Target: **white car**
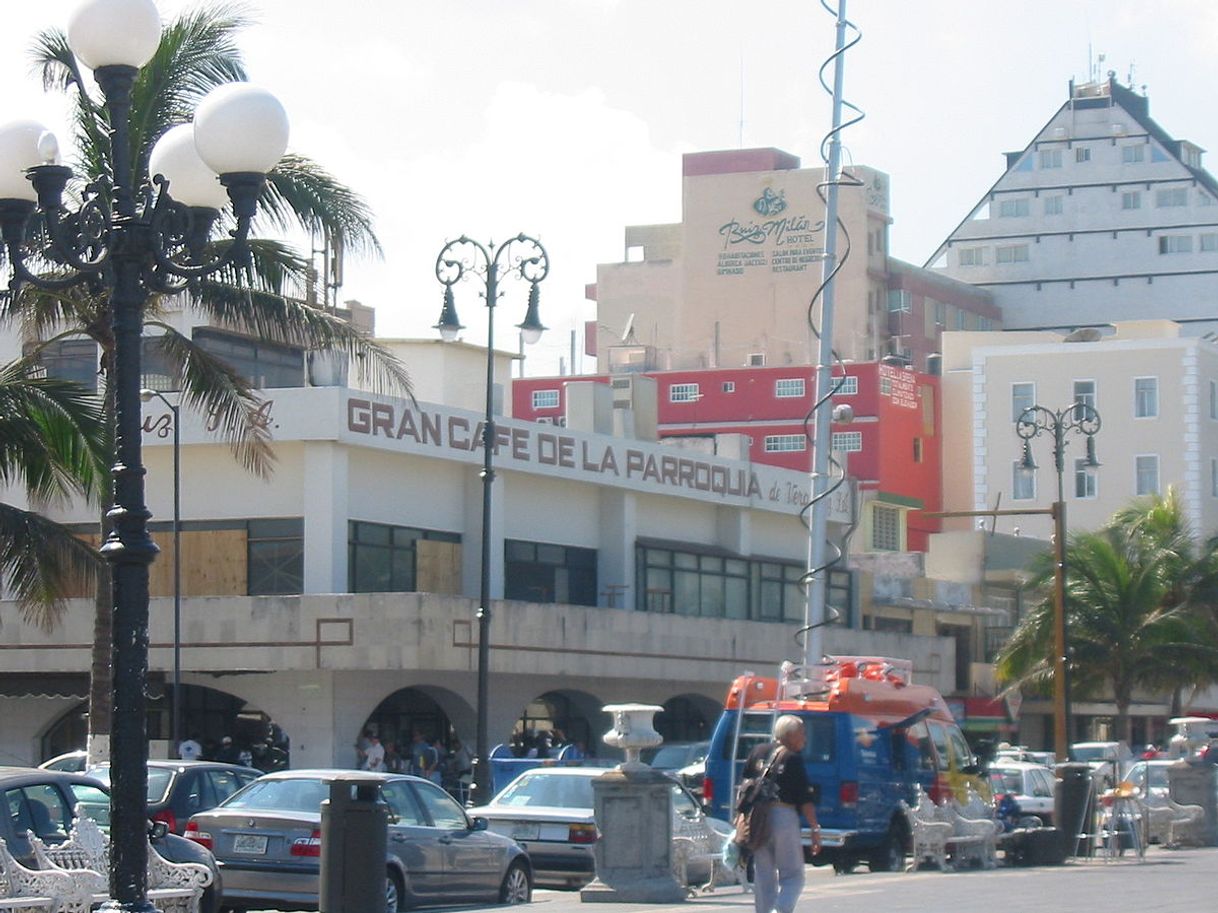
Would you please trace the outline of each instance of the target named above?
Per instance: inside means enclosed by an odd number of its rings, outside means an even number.
[[[1081,742],[1071,745],[1071,755],[1073,760],[1087,763],[1092,767],[1094,776],[1103,788],[1111,788],[1121,781],[1134,760],[1132,753],[1124,741],[1106,741],[1104,742]]]
[[[471,809],[469,815],[488,820],[490,830],[516,840],[526,849],[532,864],[536,884],[577,889],[595,878],[594,847],[600,835],[594,818],[592,781],[607,772],[604,768],[576,767],[535,768],[519,775],[485,806]],[[709,883],[713,874],[710,859],[719,855],[734,829],[727,822],[707,817],[694,797],[680,784],[674,781],[671,788],[673,815],[673,837],[693,840],[695,858],[690,860],[686,875],[690,884]]]
[[[1131,784],[1144,799],[1164,802],[1169,796],[1168,770],[1176,761],[1170,759],[1141,760],[1133,765],[1123,779]]]
[[[1002,795],[1009,795],[1016,801],[1022,816],[1036,816],[1046,826],[1051,826],[1054,810],[1054,795],[1055,775],[1053,769],[1031,762],[998,759],[989,767],[989,774],[991,786],[996,799]]]

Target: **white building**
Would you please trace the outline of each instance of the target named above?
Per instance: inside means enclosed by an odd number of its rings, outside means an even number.
[[[946,275],[992,291],[1006,328],[1074,328],[1150,318],[1175,320],[1188,336],[1218,331],[1218,182],[1202,165],[1202,149],[1172,137],[1149,116],[1149,99],[1120,84],[1110,75],[1107,81],[1070,85],[1070,97],[1024,149],[1006,155],[1006,170],[926,263]]]
[[[343,386],[306,386],[302,363],[265,394],[264,417],[276,443],[277,469],[267,481],[246,474],[206,429],[204,417],[183,411],[181,573],[185,731],[213,741],[228,733],[243,741],[289,737],[292,766],[352,764],[357,735],[371,725],[388,741],[406,742],[415,728],[429,737],[474,741],[482,494],[478,410],[388,398]],[[671,739],[706,736],[730,680],[744,669],[765,670],[799,654],[791,636],[802,620],[806,534],[798,516],[807,492],[807,474],[664,447],[656,443],[503,419],[498,427],[490,558],[493,607],[489,721],[492,743],[507,740],[516,725],[556,728],[594,748],[608,723],[602,704],[640,699],[666,706],[659,722]],[[0,671],[0,763],[28,763],[83,744],[93,600],[73,599],[63,626],[49,634],[21,623],[11,602],[0,602],[4,663]],[[162,551],[151,578],[150,733],[160,754],[167,751],[169,701],[164,697],[172,666],[172,442],[169,410],[155,400],[146,405],[144,443],[151,530]],[[828,650],[911,656],[920,679],[950,692],[955,647],[948,639],[833,628],[826,633]],[[421,399],[437,389],[436,378],[478,376],[486,354],[473,346],[394,343],[415,370]],[[76,504],[49,513],[87,533],[97,528],[94,510]],[[67,353],[86,364],[96,353]]]
[[[944,503],[947,510],[1047,508],[1057,497],[1052,437],[1046,435],[1032,441],[1032,454],[1039,468],[1030,476],[1021,471],[1022,442],[1014,427],[1023,410],[1034,403],[1056,411],[1081,401],[1091,404],[1099,413],[1103,424],[1095,439],[1099,468],[1087,467],[1084,437],[1070,432],[1066,438],[1064,485],[1069,527],[1094,530],[1139,496],[1165,492],[1172,485],[1182,496],[1194,536],[1207,537],[1218,531],[1218,343],[1183,333],[1180,325],[1167,321],[1117,323],[1112,334],[1039,331],[944,334],[942,393],[945,413],[957,419],[944,425],[943,450]],[[1003,518],[996,521],[1003,532],[1019,526],[1025,534],[1048,539],[1051,525],[1047,517]]]

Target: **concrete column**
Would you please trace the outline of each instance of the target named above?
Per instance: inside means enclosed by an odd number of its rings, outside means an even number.
[[[335,700],[334,672],[317,670],[242,678],[240,684],[240,695],[264,712],[284,730],[290,741],[291,768],[354,767],[356,756],[352,744],[357,733],[353,727],[360,725],[344,718]]]
[[[482,513],[483,501],[483,482],[479,475],[480,467],[470,465],[462,487],[464,502],[462,542],[462,593],[468,597],[477,600],[480,595]],[[507,474],[496,469],[497,476],[492,488],[490,568],[490,590],[492,599],[502,599],[504,590],[504,550],[505,506],[504,489],[508,481]]]
[[[600,513],[598,553],[598,606],[632,609],[636,606],[635,583],[636,498],[631,492],[605,488],[600,495]]]
[[[717,506],[716,511],[716,537],[718,545],[738,555],[747,556],[751,553],[751,516],[748,510],[730,506]]]
[[[302,503],[304,522],[304,593],[346,593],[348,586],[348,448],[326,441],[304,443],[304,487]]]

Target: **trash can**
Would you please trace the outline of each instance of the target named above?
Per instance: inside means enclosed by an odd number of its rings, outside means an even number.
[[[320,913],[363,913],[385,909],[388,807],[380,798],[381,778],[352,772],[329,781],[330,795],[321,805],[321,839],[319,905]]]
[[[1054,821],[1062,837],[1065,856],[1087,856],[1093,853],[1093,841],[1088,838],[1092,831],[1091,822],[1094,817],[1094,799],[1091,767],[1085,763],[1061,763],[1056,766],[1057,779],[1055,791]]]

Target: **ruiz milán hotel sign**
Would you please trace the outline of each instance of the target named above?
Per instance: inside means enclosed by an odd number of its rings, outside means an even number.
[[[718,229],[724,245],[718,255],[717,272],[720,276],[753,274],[758,272],[781,273],[806,271],[810,264],[820,262],[824,256],[823,237],[824,223],[805,214],[790,212],[784,191],[767,187],[752,203],[753,214],[725,222]]]

